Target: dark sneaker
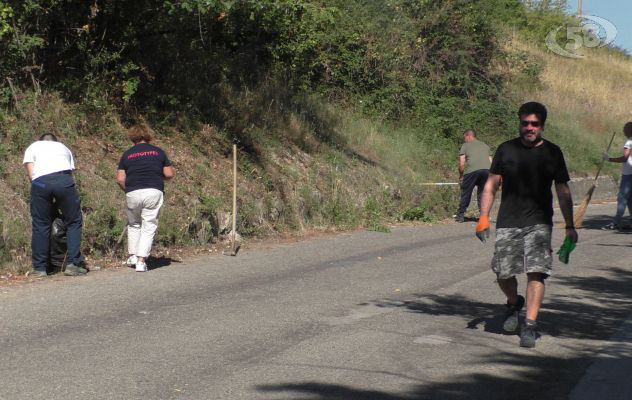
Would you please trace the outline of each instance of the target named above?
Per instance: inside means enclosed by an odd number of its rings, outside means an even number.
[[[458,215],[456,216],[455,217],[455,222],[461,223],[465,222],[465,219],[463,215]]]
[[[535,347],[536,341],[536,326],[534,325],[523,324],[521,329],[520,336],[520,346],[523,347],[531,348]]]
[[[66,265],[66,267],[64,271],[64,275],[69,276],[74,276],[85,275],[88,271],[88,270],[82,267],[77,266],[71,263]]]
[[[616,224],[613,222],[610,223],[601,227],[602,230],[620,230],[620,227]]]
[[[77,265],[80,269],[84,269],[86,272],[90,272],[90,269],[88,268],[87,263],[83,260]]]
[[[42,270],[32,269],[32,270],[28,272],[27,276],[33,278],[47,277],[48,275],[46,271]]]
[[[508,303],[506,305],[507,309],[503,326],[503,329],[508,332],[515,332],[518,327],[519,323],[519,312],[523,307],[525,302],[525,298],[518,294],[517,302],[514,306]]]

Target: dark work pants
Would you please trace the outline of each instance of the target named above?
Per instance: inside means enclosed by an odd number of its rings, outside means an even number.
[[[82,226],[82,217],[79,198],[72,175],[63,173],[55,173],[40,177],[32,182],[31,189],[30,209],[32,218],[32,261],[34,269],[45,271],[48,264],[51,228],[56,209],[61,210],[63,220],[67,230],[67,247],[68,251],[67,262],[79,265],[82,261],[80,249]]]
[[[477,198],[479,210],[480,210],[482,193],[490,171],[486,169],[480,169],[464,175],[462,185],[461,183],[460,204],[457,213],[457,217],[462,217],[470,204],[472,193],[475,187],[477,187]]]

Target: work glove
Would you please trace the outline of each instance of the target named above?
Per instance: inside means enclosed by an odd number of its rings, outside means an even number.
[[[476,227],[476,235],[479,240],[484,243],[490,236],[490,230],[489,217],[487,216],[481,216]]]
[[[604,161],[608,161],[610,157],[608,153],[604,153],[602,154],[602,158]]]

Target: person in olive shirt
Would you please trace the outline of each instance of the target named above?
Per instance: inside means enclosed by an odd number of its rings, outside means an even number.
[[[482,192],[488,177],[490,164],[490,151],[489,146],[477,139],[474,130],[468,129],[464,134],[464,143],[461,147],[459,154],[460,191],[460,204],[455,217],[456,222],[464,222],[464,214],[470,204],[472,192],[476,186],[477,189],[477,201],[480,210]]]

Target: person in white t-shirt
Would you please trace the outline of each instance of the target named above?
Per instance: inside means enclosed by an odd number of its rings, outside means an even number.
[[[621,221],[627,205],[628,211],[632,216],[632,157],[630,157],[632,152],[632,121],[624,124],[623,132],[627,139],[624,145],[623,155],[619,157],[611,157],[606,153],[603,154],[603,160],[616,163],[623,163],[619,192],[617,198],[617,209],[616,214],[612,222],[603,227],[604,230],[621,230],[622,226]]]
[[[30,208],[32,219],[32,269],[29,274],[34,277],[43,277],[47,275],[51,228],[56,210],[61,210],[61,216],[66,227],[67,243],[67,264],[64,271],[64,275],[75,276],[87,273],[80,251],[80,247],[82,227],[82,217],[79,197],[72,174],[75,168],[72,153],[67,147],[58,141],[55,135],[48,133],[41,136],[39,141],[34,142],[26,149],[23,161],[31,184]]]

